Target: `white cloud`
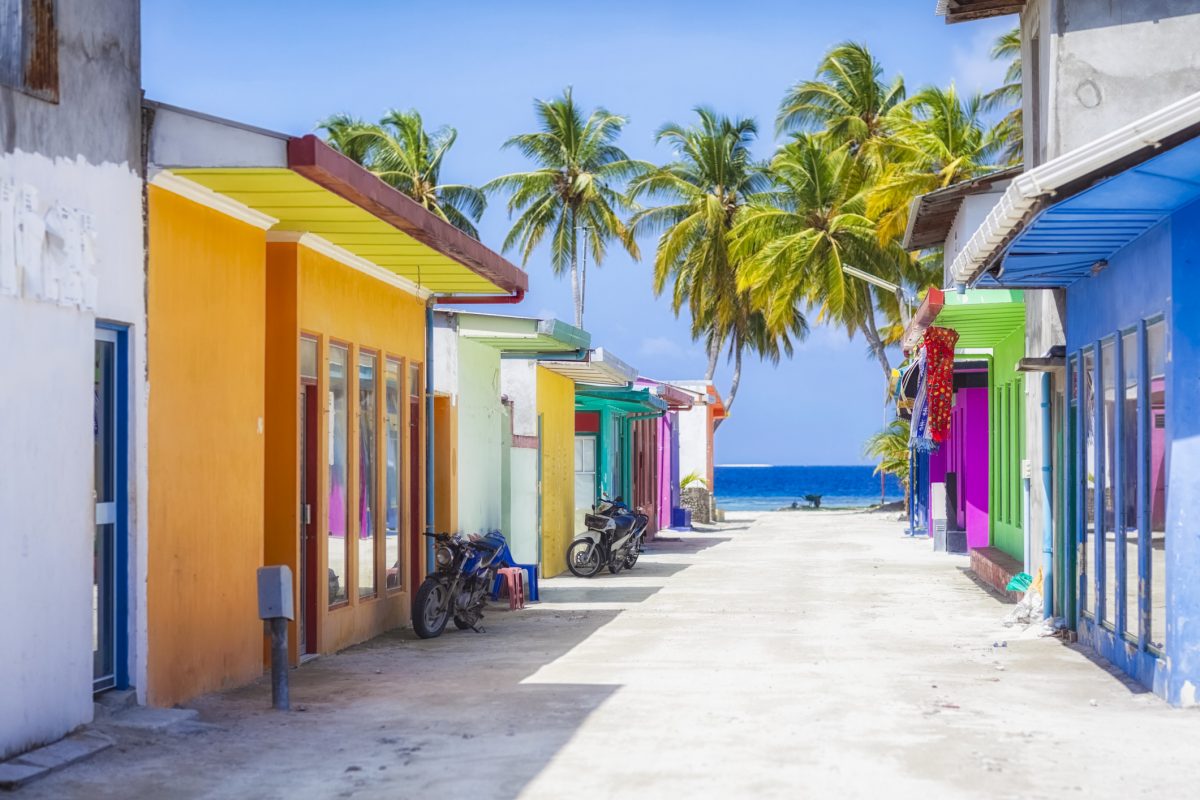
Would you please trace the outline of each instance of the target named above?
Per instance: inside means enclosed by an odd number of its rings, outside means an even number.
[[[990,52],[997,37],[996,31],[990,27],[985,27],[975,33],[960,44],[954,46],[952,53],[952,73],[956,86],[964,97],[977,92],[987,92],[998,87],[1002,84],[1006,67],[1006,62],[992,60]]]

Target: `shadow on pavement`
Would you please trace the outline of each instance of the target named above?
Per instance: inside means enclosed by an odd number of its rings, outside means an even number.
[[[661,587],[625,586],[612,585],[622,576],[618,575],[612,583],[604,582],[596,582],[587,586],[548,586],[543,589],[540,600],[545,603],[640,603],[657,593]]]
[[[393,798],[460,797],[514,797],[538,775],[592,713],[618,689],[618,685],[522,684],[534,672],[562,656],[619,615],[615,610],[561,610],[532,607],[516,612],[492,608],[484,619],[485,634],[450,629],[438,639],[418,640],[407,630],[389,633],[334,655],[321,656],[290,672],[292,712],[272,712],[268,680],[200,698],[191,704],[212,727],[198,734],[126,733],[111,750],[24,788],[21,798],[85,798],[100,800],[135,797],[271,798],[369,796]]]

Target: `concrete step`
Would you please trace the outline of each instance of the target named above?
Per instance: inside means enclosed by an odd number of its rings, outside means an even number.
[[[135,706],[112,715],[103,721],[103,725],[107,727],[149,732],[171,732],[188,729],[198,722],[198,712],[193,709]]]
[[[115,743],[111,737],[97,731],[84,731],[69,736],[52,744],[37,749],[0,764],[0,790],[14,790],[53,771],[59,770],[111,747]]]
[[[124,690],[113,690],[94,696],[94,718],[99,721],[137,706],[137,697],[135,688]]]

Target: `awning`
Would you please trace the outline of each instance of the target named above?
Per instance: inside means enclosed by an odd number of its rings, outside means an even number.
[[[1114,254],[1137,239],[1176,211],[1200,198],[1200,139],[1192,139],[1146,162],[1104,180],[1091,188],[1046,208],[1017,235],[1002,258],[995,282],[1007,286],[1063,287],[1101,271]]]
[[[920,312],[914,317],[904,336],[903,343],[906,350],[914,348],[931,324],[956,330],[959,335],[955,352],[970,353],[990,349],[1024,327],[1025,321],[1025,309],[1022,291],[995,289],[973,289],[960,294],[956,292],[943,293],[939,290],[930,290]]]
[[[585,359],[576,361],[543,360],[539,365],[570,378],[577,384],[604,386],[628,386],[637,378],[637,370],[601,348],[590,351]]]
[[[669,381],[672,385],[698,395],[704,404],[712,407],[713,416],[714,420],[726,419],[728,415],[723,400],[713,384],[702,380],[684,380],[682,381]]]
[[[589,347],[591,338],[589,333],[556,319],[539,319],[529,317],[446,310],[438,312],[454,322],[458,336],[492,347],[505,353],[522,354],[559,353],[585,350]]]
[[[425,209],[313,135],[292,137],[149,101],[145,104],[152,123],[149,138],[150,182],[201,198],[206,194],[226,199],[265,218],[270,232],[311,234],[350,254],[430,292],[441,294],[519,294],[528,288],[527,274],[498,254]]]
[[[992,192],[999,193],[1005,184],[1023,170],[1020,166],[996,171],[970,180],[960,182],[916,197],[910,204],[908,222],[901,245],[907,250],[922,250],[938,246],[946,241],[949,231],[965,200],[970,196]]]
[[[938,0],[934,10],[937,15],[945,17],[946,24],[962,22],[1021,12],[1025,6],[1025,0]]]
[[[697,400],[697,396],[691,392],[667,383],[644,377],[637,378],[637,384],[650,390],[652,394],[664,400],[667,405],[668,410],[673,411],[691,409]]]
[[[626,414],[661,414],[667,410],[667,403],[663,399],[652,393],[648,387],[641,388],[613,389],[592,388],[576,390],[576,409],[586,411],[608,410]]]
[[[1004,194],[953,261],[948,273],[957,284],[986,283],[980,279],[985,270],[993,274],[988,282],[1021,287],[1060,287],[1069,285],[1143,233],[1188,199],[1196,197],[1196,153],[1191,144],[1200,131],[1200,93],[1196,93],[1015,177]],[[1037,224],[1038,232],[1013,251],[1020,233]],[[1121,183],[1104,188],[1125,175]],[[1079,201],[1063,207],[1078,196]]]

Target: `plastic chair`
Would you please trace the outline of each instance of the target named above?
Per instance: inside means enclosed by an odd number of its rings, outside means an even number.
[[[526,572],[522,567],[504,567],[497,571],[498,578],[502,579],[508,593],[510,609],[514,610],[524,608],[525,603],[524,580]]]

